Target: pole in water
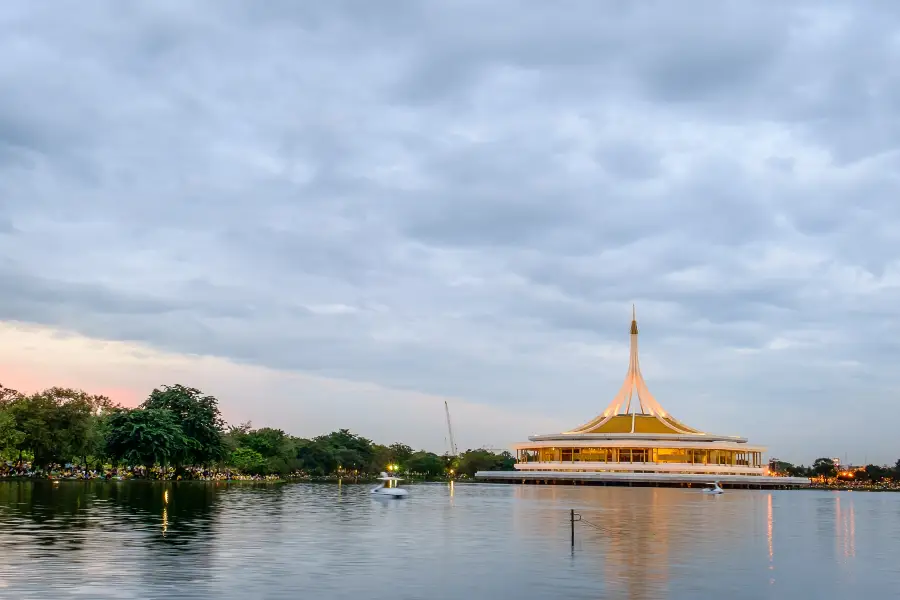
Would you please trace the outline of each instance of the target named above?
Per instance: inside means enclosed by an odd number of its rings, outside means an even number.
[[[570,509],[570,514],[571,538],[571,545],[574,549],[575,541],[575,513],[574,509]]]

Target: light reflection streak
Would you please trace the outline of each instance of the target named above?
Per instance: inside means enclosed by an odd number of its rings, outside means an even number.
[[[164,538],[168,528],[168,520],[167,505],[169,501],[169,493],[168,489],[164,490],[163,499],[164,502],[162,514],[162,534]]]
[[[855,557],[855,515],[854,506],[852,500],[849,503],[849,507],[842,509],[840,496],[838,496],[835,507],[835,514],[836,540],[842,543],[843,556],[848,557]]]
[[[767,497],[767,538],[769,562],[769,570],[774,572],[774,547],[773,540],[774,526],[773,503],[772,493],[769,493]],[[774,576],[770,576],[770,585],[774,584],[775,580]]]

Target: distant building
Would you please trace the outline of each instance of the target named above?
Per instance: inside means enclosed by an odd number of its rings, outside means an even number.
[[[496,481],[546,482],[569,481],[638,484],[677,485],[718,481],[724,484],[763,486],[809,485],[807,478],[771,477],[763,457],[766,448],[748,444],[747,438],[706,433],[686,425],[664,410],[649,391],[641,373],[638,352],[638,330],[636,318],[633,314],[629,365],[624,384],[608,406],[599,416],[573,430],[556,434],[530,436],[529,441],[514,445],[517,461],[514,471],[489,471],[476,473],[477,478]]]

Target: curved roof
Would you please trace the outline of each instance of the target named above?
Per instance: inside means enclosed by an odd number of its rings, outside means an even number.
[[[590,428],[580,432],[586,434],[623,434],[627,433],[644,434],[667,434],[682,435],[686,433],[701,433],[683,425],[679,426],[670,422],[667,418],[658,416],[632,413],[615,415]]]
[[[701,431],[690,427],[677,420],[660,405],[649,391],[641,373],[638,352],[638,328],[634,311],[630,332],[631,342],[629,366],[622,386],[614,398],[602,413],[593,419],[572,430],[565,432],[565,435],[586,434],[641,434],[668,435],[706,435]],[[637,405],[632,413],[632,400],[637,397]]]

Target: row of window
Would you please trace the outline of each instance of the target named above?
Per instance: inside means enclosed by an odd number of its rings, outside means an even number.
[[[603,462],[636,463],[667,463],[729,465],[755,467],[761,466],[761,452],[707,449],[625,448],[539,448],[541,449],[518,450],[518,461],[522,463],[537,462]]]

